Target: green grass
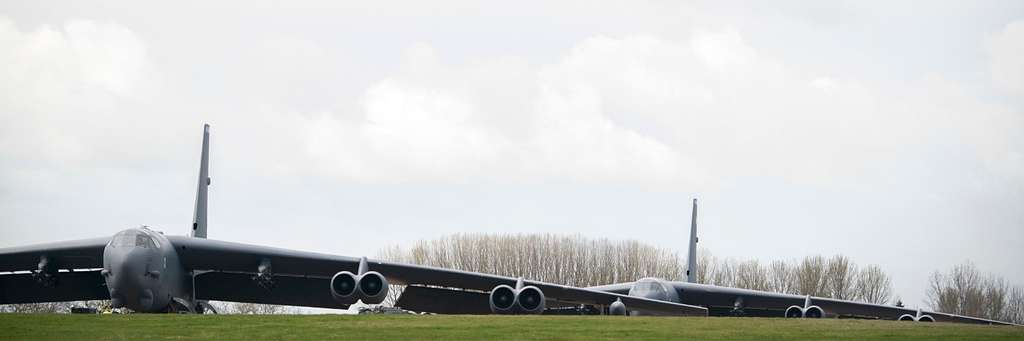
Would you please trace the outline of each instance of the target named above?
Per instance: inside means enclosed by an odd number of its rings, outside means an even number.
[[[44,315],[0,314],[0,339],[113,339],[136,340],[171,339],[235,340],[266,339],[314,339],[461,340],[609,340],[724,339],[733,340],[742,339],[759,340],[772,339],[855,340],[878,339],[907,340],[1024,339],[1024,327],[829,319],[816,320],[753,318],[709,318],[562,316],[431,316],[380,315],[372,316],[332,315],[222,315],[218,316],[172,315]]]

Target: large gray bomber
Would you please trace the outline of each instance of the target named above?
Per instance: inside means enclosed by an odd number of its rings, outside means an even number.
[[[206,300],[245,302],[343,309],[358,301],[374,305],[386,299],[389,284],[408,285],[396,304],[406,309],[440,313],[550,314],[563,313],[698,316],[767,316],[801,318],[851,317],[926,322],[951,322],[1007,324],[999,321],[858,302],[739,289],[694,283],[696,236],[696,199],[693,204],[687,282],[675,282],[652,278],[587,288],[582,288],[480,273],[251,245],[206,239],[209,177],[209,125],[204,126],[197,196],[193,223],[187,236],[169,236],[145,227],[123,230],[109,237],[0,249],[0,304],[109,299],[114,307],[126,307],[139,313],[176,312],[201,313],[213,310]]]

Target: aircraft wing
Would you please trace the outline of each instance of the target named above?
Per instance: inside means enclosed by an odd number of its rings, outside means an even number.
[[[111,237],[104,237],[33,245],[0,249],[0,272],[27,271],[37,270],[42,257],[46,255],[50,264],[57,269],[85,269],[102,268],[103,262],[103,250]]]
[[[110,237],[50,243],[0,249],[0,304],[6,304],[108,299],[109,295],[103,278],[97,269],[103,267],[103,250]],[[39,270],[42,262],[50,275],[44,280],[30,272]],[[45,286],[41,281],[47,282]]]
[[[275,281],[280,277],[300,278],[310,295],[329,297],[329,278],[339,271],[356,272],[360,258],[333,255],[195,238],[168,236],[175,247],[184,266],[189,269],[214,272],[244,274],[238,276],[251,276],[257,272],[261,263],[269,263]],[[415,285],[454,288],[487,292],[499,285],[516,285],[516,278],[449,269],[372,260],[368,260],[369,270],[381,273],[393,284]],[[523,284],[537,286],[548,299],[559,302],[581,304],[608,305],[619,299],[631,309],[655,312],[665,314],[707,316],[707,310],[702,307],[648,299],[589,289],[525,280]],[[215,281],[202,282],[207,284],[197,288],[197,295],[204,299],[219,300],[230,300],[224,291],[217,295],[199,293],[231,287]],[[245,278],[236,276],[234,285],[241,285]],[[278,302],[277,304],[305,305],[307,304]],[[321,298],[308,298],[307,301],[319,301]],[[250,288],[255,285],[253,280],[248,280]],[[249,297],[259,297],[254,294]]]
[[[757,315],[782,317],[789,306],[803,306],[807,297],[803,296],[684,282],[671,282],[679,293],[682,303],[708,307],[712,315],[725,315],[730,314],[738,297],[742,299],[742,306]],[[810,296],[811,305],[820,306],[827,316],[840,317],[897,320],[904,314],[914,316],[918,311],[910,308]],[[931,316],[938,322],[982,323],[987,324],[1010,324],[1000,321],[937,312],[921,311],[922,314]],[[618,291],[631,286],[630,282],[605,286],[591,288],[598,290]]]
[[[340,309],[348,309],[349,305],[337,303],[331,296],[329,291],[330,277],[278,275],[273,276],[273,286],[269,288],[260,287],[252,278],[253,273],[211,272],[206,272],[195,275],[194,286],[197,299],[267,304],[301,306]]]
[[[50,287],[41,285],[32,274],[25,273],[7,274],[0,275],[0,304],[13,304],[47,302],[57,302],[91,300],[102,300],[109,299],[109,293],[104,280],[97,269],[90,271],[68,272],[60,272],[55,276],[56,284]]]

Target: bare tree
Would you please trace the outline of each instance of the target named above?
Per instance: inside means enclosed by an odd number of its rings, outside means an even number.
[[[1020,324],[1024,324],[1024,287],[1013,287],[1010,292],[1007,299],[1007,304],[1004,313],[1004,320]]]
[[[948,274],[943,274],[937,271],[933,272],[930,278],[927,294],[929,304],[933,309],[943,312],[973,316],[981,316],[984,298],[983,293],[983,283],[981,274],[971,262],[955,266]]]
[[[1006,308],[1008,304],[1008,296],[1010,289],[1006,281],[1001,277],[991,274],[984,280],[983,299],[983,316],[994,319],[1002,319],[1006,317]]]
[[[735,286],[736,280],[736,266],[734,260],[728,258],[722,259],[716,262],[714,266],[714,271],[711,276],[709,284],[721,286]]]
[[[826,277],[825,261],[822,256],[810,256],[805,258],[796,266],[794,277],[796,281],[796,290],[798,294],[825,297],[828,291],[824,290]]]
[[[735,284],[737,287],[755,290],[765,291],[769,290],[769,286],[768,273],[767,269],[756,260],[749,260],[737,264],[736,269]]]
[[[795,293],[793,266],[782,260],[772,260],[768,266],[768,290],[781,293]]]
[[[281,314],[290,314],[295,313],[295,310],[291,307],[279,305],[263,304],[235,302],[216,302],[216,304],[211,302],[219,314],[239,314],[258,315]]]
[[[931,275],[927,292],[927,301],[931,308],[943,312],[994,319],[1013,321],[1020,321],[1021,288],[1011,287],[1003,278],[992,274],[983,275],[973,263],[968,262],[954,266],[949,272],[944,274],[936,271]]]
[[[699,247],[698,251],[696,281],[699,283],[709,283],[710,278],[714,269],[714,264],[716,261],[707,248]]]
[[[855,288],[857,273],[857,266],[851,262],[848,257],[841,255],[835,255],[827,261],[826,268],[826,274],[824,282],[825,290],[829,297],[846,300],[855,299]]]
[[[856,279],[854,298],[860,301],[871,303],[883,304],[892,300],[893,286],[891,279],[881,268],[876,265],[869,265],[860,271]]]

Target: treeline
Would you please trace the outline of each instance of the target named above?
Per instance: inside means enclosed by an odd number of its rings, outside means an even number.
[[[214,307],[218,314],[232,314],[255,315],[282,314],[293,314],[298,313],[297,307],[279,305],[233,302],[211,301],[210,305]]]
[[[547,282],[582,287],[633,281],[645,277],[655,277],[676,281],[684,280],[685,266],[677,253],[635,241],[592,240],[579,236],[563,236],[548,234],[513,235],[473,234],[456,234],[438,239],[419,242],[409,249],[393,246],[381,251],[379,257],[386,260],[494,274],[511,277],[522,277]],[[893,286],[890,277],[877,265],[857,266],[848,257],[837,255],[832,257],[810,256],[798,261],[777,260],[764,263],[757,260],[738,261],[730,258],[718,259],[702,248],[698,258],[697,279],[702,283],[784,293],[863,301],[873,303],[889,303],[893,297]]]
[[[90,308],[101,312],[111,309],[109,300],[96,300],[90,301],[52,302],[22,304],[16,304],[0,305],[0,313],[70,313],[72,308]],[[218,314],[289,314],[298,312],[295,307],[276,305],[233,302],[215,302],[211,301],[210,304],[216,309]],[[130,312],[126,307],[119,310],[125,312]]]
[[[806,257],[799,260],[775,260],[764,262],[755,259],[751,260],[719,259],[705,249],[701,249],[698,258],[697,278],[700,283],[790,294],[807,295],[880,304],[895,304],[892,280],[878,265],[859,266],[847,257],[839,254],[828,258],[819,255]]]
[[[927,299],[930,306],[937,311],[969,316],[973,316],[1024,324],[1024,287],[1011,285],[1002,277],[991,273],[982,274],[973,263],[965,263],[954,267],[945,273],[936,271],[931,275],[927,292]]]
[[[110,304],[110,300],[95,300],[93,301],[50,302],[22,304],[12,304],[0,305],[0,313],[70,313],[72,307],[90,308],[100,310],[109,308]]]
[[[680,280],[685,270],[676,253],[634,241],[614,241],[606,239],[588,239],[581,236],[567,236],[548,234],[510,235],[478,234],[456,234],[433,240],[420,241],[409,249],[393,246],[382,250],[378,255],[381,259],[393,261],[501,275],[511,277],[522,277],[534,280],[583,287],[610,283],[632,281],[644,277],[656,277],[673,280]]]

